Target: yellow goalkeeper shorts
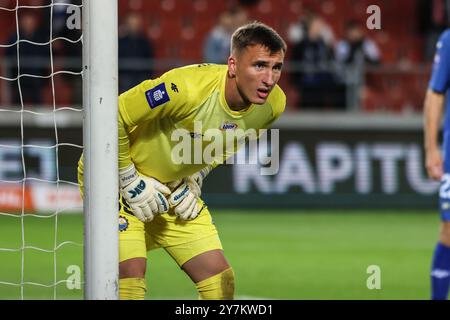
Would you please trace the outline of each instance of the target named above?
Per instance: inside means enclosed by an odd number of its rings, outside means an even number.
[[[147,251],[157,248],[164,248],[177,263],[180,266],[192,258],[200,254],[211,250],[222,249],[222,245],[208,209],[202,200],[198,200],[203,208],[199,215],[194,220],[182,221],[176,217],[172,209],[167,213],[157,215],[150,223],[144,223],[136,218],[120,197],[119,218],[119,258],[120,262],[133,258],[147,258]]]

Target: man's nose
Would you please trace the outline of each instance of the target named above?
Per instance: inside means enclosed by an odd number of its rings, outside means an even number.
[[[275,77],[274,73],[271,70],[266,72],[264,77],[263,79],[263,83],[268,86],[273,86],[275,82]]]

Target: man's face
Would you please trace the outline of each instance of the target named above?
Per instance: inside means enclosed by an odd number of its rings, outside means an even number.
[[[238,53],[232,55],[229,59],[229,72],[234,75],[238,91],[245,103],[261,104],[265,103],[271,91],[280,79],[282,67],[284,59],[284,53],[281,51],[271,54],[268,48],[261,45],[256,45],[247,48]]]
[[[132,34],[137,34],[141,31],[142,25],[142,20],[140,16],[136,15],[130,15],[127,19],[127,25],[128,31]]]
[[[347,37],[349,41],[353,42],[357,42],[363,39],[364,36],[362,31],[361,29],[357,27],[353,27],[347,31]]]
[[[30,34],[34,32],[36,30],[37,26],[37,20],[34,16],[30,14],[27,14],[21,18],[20,21],[20,30],[26,34]]]

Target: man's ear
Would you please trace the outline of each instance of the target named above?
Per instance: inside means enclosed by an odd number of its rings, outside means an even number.
[[[236,60],[234,56],[232,55],[230,55],[228,59],[228,73],[230,77],[234,78],[236,74]]]

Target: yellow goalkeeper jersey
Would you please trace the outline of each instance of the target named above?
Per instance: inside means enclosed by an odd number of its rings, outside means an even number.
[[[234,111],[230,109],[225,99],[225,85],[227,74],[227,65],[199,64],[174,69],[153,80],[147,80],[119,96],[119,169],[124,168],[134,163],[138,171],[148,176],[154,177],[164,183],[186,177],[198,171],[208,165],[204,160],[200,163],[192,159],[192,163],[180,163],[173,160],[173,151],[181,141],[173,138],[178,135],[173,131],[181,129],[189,133],[189,137],[195,145],[198,138],[201,150],[207,148],[211,141],[205,141],[205,133],[210,129],[218,129],[213,131],[224,135],[230,131],[238,129],[246,130],[251,129],[266,129],[277,119],[284,110],[286,102],[285,94],[278,85],[272,90],[264,105],[252,105],[243,111]],[[228,148],[228,152],[217,153],[213,166],[221,163],[230,156]],[[231,153],[236,152],[236,147]]]

